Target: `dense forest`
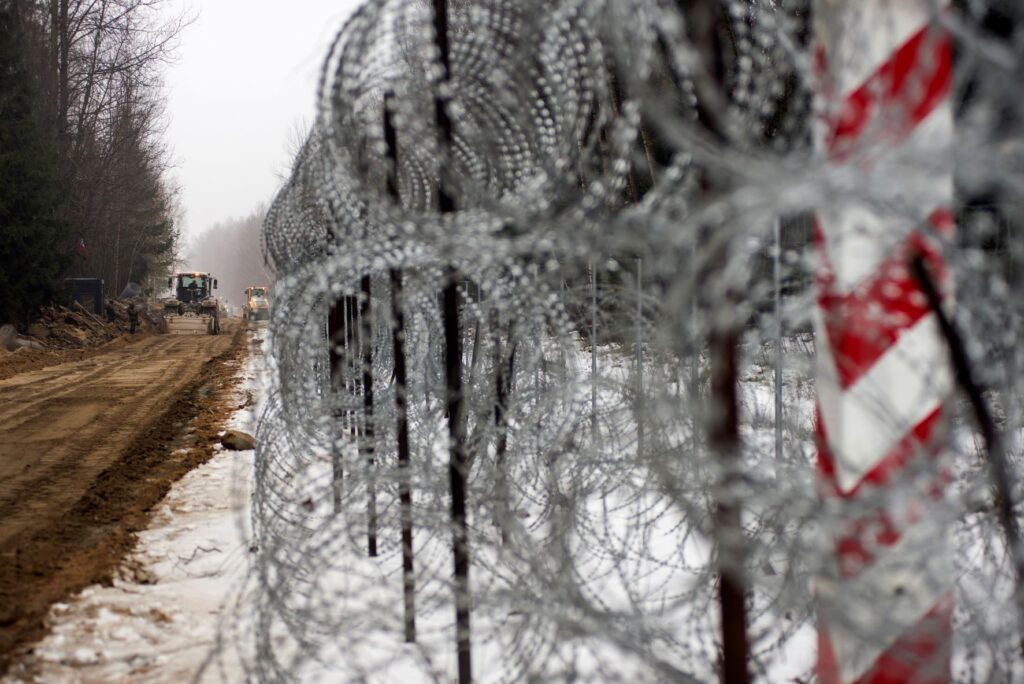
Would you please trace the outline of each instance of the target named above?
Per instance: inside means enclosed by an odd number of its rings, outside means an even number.
[[[165,0],[0,0],[0,321],[26,322],[40,305],[58,296],[62,277],[95,277],[104,279],[108,293],[116,295],[131,281],[146,285],[171,269],[178,241],[176,190],[168,179],[169,153],[164,140],[164,95],[162,74],[188,18],[169,14]]]

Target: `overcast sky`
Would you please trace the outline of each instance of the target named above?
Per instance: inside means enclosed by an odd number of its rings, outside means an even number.
[[[360,0],[172,0],[171,5],[176,11],[189,11],[199,16],[182,36],[177,61],[167,70],[169,141],[176,166],[172,174],[182,189],[186,239],[225,219],[247,215],[261,202],[269,202],[288,167],[289,155],[300,125],[312,123],[319,71],[330,42]]]

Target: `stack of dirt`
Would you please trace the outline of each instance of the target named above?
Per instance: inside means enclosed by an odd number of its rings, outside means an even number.
[[[127,301],[111,301],[106,316],[100,317],[75,304],[70,308],[56,305],[43,309],[38,319],[22,333],[11,324],[0,326],[0,381],[22,373],[41,369],[61,363],[78,361],[126,343],[130,338],[130,321]],[[162,316],[150,310],[141,298],[136,305],[139,313],[137,332],[165,331]]]
[[[70,308],[59,305],[44,308],[36,322],[29,326],[22,337],[46,349],[76,349],[100,346],[129,333],[131,329],[129,310],[130,301],[108,300],[104,317],[94,314],[75,302]],[[162,316],[149,310],[145,303],[140,301],[136,305],[138,316],[137,332],[160,331],[163,325]]]

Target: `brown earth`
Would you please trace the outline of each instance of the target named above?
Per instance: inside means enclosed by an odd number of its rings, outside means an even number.
[[[45,631],[45,618],[50,606],[89,585],[110,581],[119,563],[134,546],[136,532],[145,528],[150,508],[160,501],[174,481],[212,456],[224,418],[233,410],[232,393],[246,348],[243,327],[230,320],[220,336],[144,336],[122,344],[114,344],[82,358],[21,373],[0,381],[0,674]]]
[[[116,349],[141,336],[159,333],[166,330],[164,318],[148,303],[140,300],[135,303],[139,312],[137,332],[132,334],[127,302],[108,300],[109,318],[97,316],[76,304],[71,308],[55,305],[41,309],[37,318],[20,336],[12,325],[0,326],[0,381],[33,370],[84,359]],[[14,337],[4,335],[5,327]]]
[[[132,338],[126,337],[121,337],[98,348],[84,349],[44,349],[22,348],[12,352],[0,349],[0,380],[5,380],[19,374],[52,366],[83,360],[101,354],[105,354],[124,346]]]

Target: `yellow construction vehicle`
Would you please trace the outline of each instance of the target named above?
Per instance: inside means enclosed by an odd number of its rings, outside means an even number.
[[[246,303],[243,312],[243,318],[249,321],[261,321],[269,320],[270,314],[270,307],[268,293],[268,288],[264,286],[251,286],[245,289]]]

